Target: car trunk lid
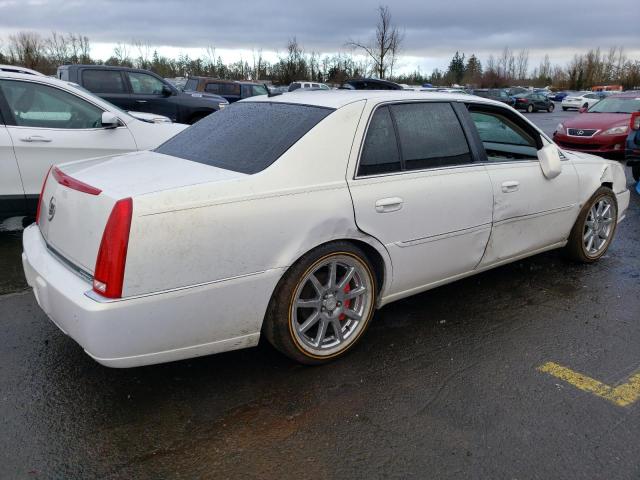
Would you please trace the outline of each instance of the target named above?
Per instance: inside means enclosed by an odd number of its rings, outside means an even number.
[[[117,201],[126,198],[133,198],[133,217],[135,218],[135,198],[145,194],[203,183],[228,180],[246,175],[153,152],[137,152],[130,154],[94,159],[64,164],[53,168],[44,185],[38,222],[42,234],[49,248],[67,263],[88,276],[93,275],[102,237],[109,217]]]

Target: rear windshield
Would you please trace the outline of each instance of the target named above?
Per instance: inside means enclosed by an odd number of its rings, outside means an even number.
[[[218,112],[211,114],[158,147],[155,151],[200,163],[247,174],[252,174],[262,171],[273,163],[305,134],[334,110],[329,108],[294,104],[263,102],[238,102]]]

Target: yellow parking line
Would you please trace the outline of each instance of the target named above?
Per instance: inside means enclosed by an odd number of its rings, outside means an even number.
[[[612,387],[587,376],[574,371],[553,362],[548,362],[538,368],[538,370],[547,373],[568,383],[581,390],[592,393],[613,403],[619,406],[628,406],[640,399],[640,373],[633,374],[627,383]]]

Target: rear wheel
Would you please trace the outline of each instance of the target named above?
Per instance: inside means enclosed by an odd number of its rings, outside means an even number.
[[[533,105],[528,105],[526,108],[526,112],[528,113],[532,113],[534,110],[534,109]]]
[[[375,310],[376,296],[376,282],[373,268],[363,251],[348,242],[335,242],[320,247],[307,254],[292,266],[280,282],[271,300],[264,322],[263,333],[274,347],[292,359],[303,364],[316,365],[326,363],[343,355],[355,344],[366,330]]]
[[[587,103],[585,103],[582,107],[582,108],[587,109],[589,108],[589,104]]]
[[[554,111],[555,107],[556,106],[552,103],[550,103],[549,107],[547,109],[548,112],[550,113]]]
[[[566,107],[562,107],[563,112],[564,111],[567,111],[569,109]]]
[[[616,230],[618,209],[616,197],[610,189],[601,186],[583,207],[571,232],[566,250],[570,257],[580,262],[589,263],[596,261],[605,254],[612,240]]]

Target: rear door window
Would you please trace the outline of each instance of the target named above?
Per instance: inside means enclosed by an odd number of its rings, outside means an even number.
[[[400,149],[405,169],[410,170],[467,164],[472,162],[472,156],[464,133],[456,114],[449,103],[408,103],[394,105],[390,107],[397,126]]]
[[[389,108],[385,106],[377,109],[374,114],[368,128],[364,144],[357,175],[361,176],[374,175],[386,173],[396,172],[401,170],[401,162],[393,122]]]
[[[127,93],[123,79],[120,71],[114,70],[84,70],[82,73],[82,83],[84,87],[91,92],[95,93],[110,94],[122,94]]]
[[[220,168],[248,174],[254,174],[263,170],[272,164],[317,124],[335,110],[330,108],[274,102],[238,102],[218,112],[211,114],[158,147],[155,151],[161,153]]]

